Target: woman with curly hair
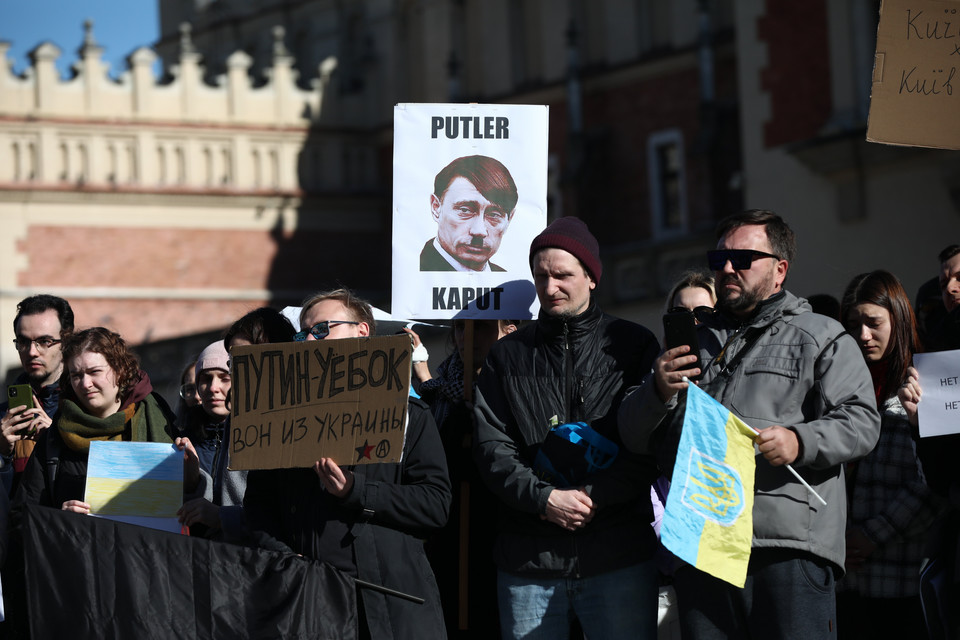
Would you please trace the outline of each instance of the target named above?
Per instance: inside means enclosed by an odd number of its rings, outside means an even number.
[[[64,369],[60,383],[63,395],[53,426],[39,443],[26,469],[13,508],[30,502],[80,513],[89,513],[89,505],[83,502],[90,442],[96,440],[172,442],[174,414],[162,397],[154,392],[149,377],[139,367],[139,360],[118,334],[99,326],[78,332],[63,340]]]

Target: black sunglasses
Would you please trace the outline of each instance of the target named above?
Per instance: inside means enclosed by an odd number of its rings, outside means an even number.
[[[330,334],[330,327],[334,325],[345,324],[359,325],[361,322],[353,321],[345,321],[329,320],[320,322],[314,325],[307,330],[300,331],[294,334],[294,341],[300,342],[306,340],[308,335],[313,335],[315,339],[320,340],[324,339]]]
[[[685,307],[677,306],[668,309],[668,313],[692,313],[697,321],[701,323],[713,316],[716,312],[716,308],[705,306],[699,306],[691,310]]]
[[[723,270],[729,260],[734,270],[746,270],[750,269],[754,260],[761,258],[773,258],[779,261],[782,258],[773,254],[760,251],[745,249],[735,249],[731,250],[713,250],[707,251],[707,258],[710,270],[719,271]]]

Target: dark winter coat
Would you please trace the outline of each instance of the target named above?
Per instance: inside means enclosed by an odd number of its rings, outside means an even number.
[[[479,380],[476,408],[475,454],[481,475],[502,504],[500,528],[494,559],[502,570],[513,573],[560,577],[583,577],[596,575],[644,561],[652,556],[656,543],[651,524],[650,486],[657,473],[651,458],[633,455],[622,446],[612,466],[588,478],[584,487],[598,508],[592,521],[573,533],[541,518],[546,511],[548,496],[556,487],[537,475],[533,467],[537,452],[554,423],[585,422],[602,435],[621,446],[617,423],[618,408],[627,388],[640,382],[660,350],[654,335],[642,326],[604,314],[595,303],[576,317],[564,319],[541,313],[538,321],[498,341],[490,351]]]
[[[342,542],[352,554],[356,575],[360,579],[426,599],[420,604],[365,588],[359,589],[371,637],[383,640],[446,637],[438,589],[423,548],[423,538],[446,522],[450,505],[451,493],[444,453],[438,432],[428,408],[422,401],[411,398],[402,462],[351,466],[355,481],[351,492],[341,500],[326,493],[313,469],[292,469],[252,471],[248,474],[244,509],[249,527],[264,545],[280,550],[287,549],[314,559],[326,560],[328,554],[341,555],[345,550],[321,548],[320,535],[328,524],[346,525]]]

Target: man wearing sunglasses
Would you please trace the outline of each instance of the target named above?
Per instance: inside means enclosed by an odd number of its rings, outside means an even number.
[[[438,589],[424,551],[423,538],[447,521],[451,496],[446,460],[439,434],[426,403],[410,397],[402,462],[341,466],[328,457],[315,462],[312,469],[284,469],[248,472],[244,509],[250,529],[263,547],[296,552],[310,558],[324,561],[361,580],[425,599],[423,605],[362,587],[358,592],[358,616],[359,638],[445,638],[444,625]],[[297,342],[373,336],[375,323],[370,305],[345,288],[314,295],[302,305],[300,320],[302,330],[294,336]]]
[[[674,575],[684,639],[720,638],[801,638],[830,637],[836,634],[835,579],[844,573],[846,508],[843,464],[869,454],[879,438],[879,417],[870,376],[853,338],[834,320],[811,312],[808,303],[782,288],[795,254],[794,233],[780,217],[771,211],[753,210],[727,217],[718,224],[718,249],[707,252],[708,264],[715,273],[718,314],[704,318],[698,329],[701,361],[704,365],[699,386],[758,431],[753,519],[753,546],[745,588],[737,588],[686,564]],[[623,400],[618,423],[626,447],[643,453],[655,448],[665,472],[672,468],[683,420],[686,383],[682,377],[698,375],[687,345],[665,351],[654,363],[653,372]],[[782,465],[790,464],[828,503],[823,507]]]
[[[51,425],[51,418],[57,409],[60,397],[59,380],[63,369],[61,340],[74,330],[74,314],[67,300],[51,295],[41,294],[27,297],[19,303],[14,321],[14,341],[24,372],[16,379],[15,384],[29,384],[34,392],[34,409],[16,407],[9,412],[7,403],[0,405],[0,453],[3,457],[3,481],[8,492],[12,492],[32,452],[37,435]]]

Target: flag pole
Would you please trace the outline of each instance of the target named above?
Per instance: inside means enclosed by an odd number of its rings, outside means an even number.
[[[799,474],[792,466],[791,464],[784,465],[791,474],[816,498],[823,506],[827,506],[826,502],[808,482],[803,478]],[[759,436],[759,431],[758,431],[749,425],[746,425],[755,436]],[[683,381],[689,384],[694,384],[685,376],[682,377]]]
[[[827,506],[826,502],[806,480],[800,476],[798,472],[793,468],[791,464],[785,464],[786,469],[824,506]],[[747,426],[755,436],[759,436],[759,431],[748,425]]]
[[[354,579],[355,583],[362,588],[367,588],[388,595],[394,596],[421,605],[425,603],[425,599],[421,597],[409,594],[380,585],[359,579]]]

